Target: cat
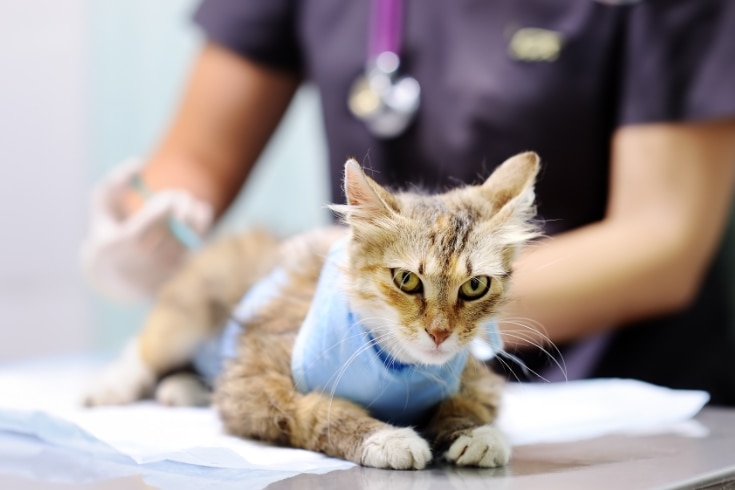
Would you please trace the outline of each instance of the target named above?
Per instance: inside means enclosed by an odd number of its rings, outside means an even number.
[[[344,182],[347,204],[330,206],[346,225],[311,231],[281,242],[264,231],[254,230],[218,241],[198,254],[163,289],[141,333],[91,388],[86,400],[89,405],[129,403],[153,393],[160,402],[179,405],[209,403],[209,395],[196,377],[177,375],[163,379],[166,373],[195,360],[214,382],[212,402],[229,434],[316,451],[374,468],[424,469],[437,455],[459,466],[497,467],[507,463],[512,450],[495,425],[504,380],[468,353],[472,341],[482,336],[498,337],[496,319],[507,296],[513,263],[520,246],[539,234],[534,224],[534,186],[539,167],[539,157],[530,151],[507,159],[481,185],[467,186],[432,195],[413,192],[391,192],[366,175],[354,159],[345,164]],[[201,348],[217,338],[215,351]],[[247,291],[243,303],[231,310]]]

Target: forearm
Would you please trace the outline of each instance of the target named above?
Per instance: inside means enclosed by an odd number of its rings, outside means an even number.
[[[141,175],[151,189],[178,188],[187,190],[200,199],[213,205],[216,217],[221,215],[235,198],[261,152],[285,111],[299,83],[295,75],[266,69],[241,58],[223,48],[211,44],[204,47],[195,64],[180,107],[168,132],[146,163]]]
[[[547,336],[555,343],[560,343],[626,324],[632,321],[675,310],[688,302],[691,290],[698,281],[694,271],[679,266],[676,262],[685,259],[681,250],[673,244],[663,247],[664,238],[653,238],[645,222],[618,223],[600,222],[533,245],[520,256],[515,269],[511,299],[504,313],[506,338],[509,344],[528,345],[527,339],[537,342],[545,340],[535,331]]]
[[[580,338],[590,333],[616,328],[638,320],[675,311],[688,305],[697,292],[701,280],[719,243],[729,213],[735,182],[735,122],[720,122],[705,124],[681,125],[653,125],[623,130],[615,137],[611,178],[611,195],[606,216],[602,221],[534,244],[522,253],[517,262],[510,302],[504,314],[506,338],[509,343],[529,344],[516,336],[541,340],[532,330],[517,324],[529,325],[557,343]]]

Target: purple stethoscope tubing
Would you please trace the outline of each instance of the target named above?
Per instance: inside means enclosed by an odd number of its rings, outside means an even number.
[[[372,7],[370,29],[368,47],[368,60],[374,60],[380,54],[384,52],[392,52],[399,56],[400,52],[401,37],[403,21],[403,0],[372,0]]]
[[[373,135],[380,138],[393,138],[403,133],[414,118],[420,104],[420,87],[418,81],[411,77],[399,73],[403,23],[404,0],[371,0],[371,7],[367,58],[364,72],[353,84],[348,102],[353,115],[362,120]]]

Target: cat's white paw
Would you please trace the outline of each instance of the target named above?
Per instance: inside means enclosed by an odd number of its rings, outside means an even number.
[[[196,375],[189,373],[179,373],[167,377],[160,381],[155,392],[155,400],[161,404],[169,406],[207,406],[210,402],[210,391]]]
[[[84,397],[84,404],[88,406],[113,405],[119,405],[128,404],[150,395],[156,380],[155,373],[141,361],[136,342],[131,342],[126,348],[122,355],[111,364],[104,368],[100,374],[93,380]]]
[[[506,465],[510,458],[511,449],[504,437],[495,427],[487,425],[475,428],[468,434],[462,435],[454,441],[444,456],[447,460],[459,466],[496,467]]]
[[[404,470],[411,469],[423,469],[432,459],[431,450],[428,443],[411,428],[392,428],[378,431],[371,435],[363,442],[362,449],[361,464],[377,468],[400,469]]]

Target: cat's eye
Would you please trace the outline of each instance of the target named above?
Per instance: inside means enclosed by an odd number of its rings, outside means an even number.
[[[393,269],[392,272],[393,280],[396,286],[402,291],[408,294],[416,294],[421,292],[423,287],[421,279],[414,273],[403,269]]]
[[[488,276],[476,276],[468,280],[459,287],[459,296],[461,299],[469,301],[478,299],[486,294],[490,290],[491,278]]]

